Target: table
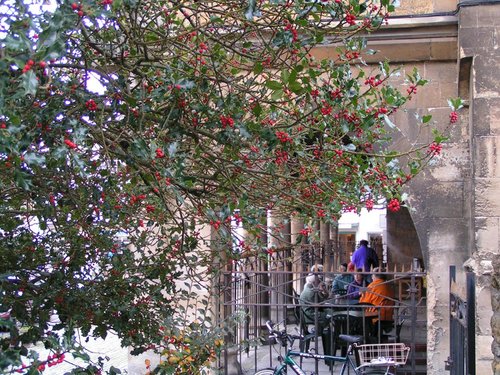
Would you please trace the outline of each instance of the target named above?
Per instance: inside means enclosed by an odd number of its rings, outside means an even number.
[[[327,305],[328,307],[333,306],[340,306],[338,307],[347,306],[358,305],[359,303],[359,299],[350,299],[338,297],[334,298],[331,298],[324,301],[321,303]]]

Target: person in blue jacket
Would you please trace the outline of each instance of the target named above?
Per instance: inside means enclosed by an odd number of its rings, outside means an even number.
[[[379,266],[378,258],[376,253],[374,249],[368,246],[368,240],[361,240],[359,246],[355,252],[353,253],[352,260],[354,264],[356,269],[361,269],[365,272],[371,272],[371,270]]]

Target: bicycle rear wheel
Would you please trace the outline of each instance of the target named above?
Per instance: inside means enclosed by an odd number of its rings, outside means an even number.
[[[258,371],[253,375],[272,375],[274,374],[274,370],[272,369],[263,369]]]

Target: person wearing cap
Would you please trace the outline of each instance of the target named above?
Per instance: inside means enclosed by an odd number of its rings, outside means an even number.
[[[310,274],[306,277],[306,282],[299,298],[305,320],[307,324],[314,324],[316,316],[321,327],[321,328],[327,325],[328,323],[324,309],[314,306],[312,306],[322,302],[328,298],[328,292],[325,284],[318,275]]]

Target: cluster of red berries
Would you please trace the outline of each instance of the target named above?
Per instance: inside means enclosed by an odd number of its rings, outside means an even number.
[[[202,54],[208,50],[208,45],[206,43],[202,42],[199,44],[199,48],[198,52],[201,54]]]
[[[349,51],[344,54],[345,58],[349,60],[353,59],[357,59],[360,55],[360,52],[354,51]]]
[[[368,199],[367,201],[366,199],[365,206],[368,211],[371,211],[374,207],[374,201],[372,199]]]
[[[59,354],[57,353],[53,355],[49,355],[47,358],[47,365],[48,367],[52,367],[63,362],[65,357],[64,354]],[[42,373],[45,369],[45,364],[42,364],[38,366],[38,370]]]
[[[165,155],[162,149],[158,148],[157,148],[155,152],[156,154],[156,158],[164,158],[165,156]]]
[[[292,35],[292,38],[293,42],[299,41],[298,40],[298,33],[296,29],[295,29],[291,23],[286,23],[285,27],[285,31],[289,31]]]
[[[330,115],[332,113],[333,109],[326,101],[323,101],[322,106],[320,109],[321,112],[323,116]]]
[[[300,231],[300,234],[304,236],[308,236],[313,231],[312,228],[308,227],[305,228]]]
[[[232,128],[234,127],[234,119],[229,116],[227,116],[221,115],[220,118],[221,123],[223,128],[225,129],[228,125],[231,129]]]
[[[289,158],[288,152],[283,150],[275,150],[275,154],[276,156],[275,160],[275,164],[280,165],[281,165],[287,162]]]
[[[451,112],[449,116],[450,122],[451,124],[452,122],[452,124],[457,122],[458,120],[458,115],[456,111],[452,111],[454,112]]]
[[[280,142],[285,143],[292,143],[292,139],[288,133],[281,131],[276,131],[276,136]]]
[[[352,14],[348,13],[347,12],[345,19],[348,24],[352,26],[356,24],[356,16]]]
[[[415,85],[411,85],[407,90],[407,91],[409,95],[416,94],[417,92],[417,86]]]
[[[85,103],[86,107],[89,111],[96,111],[97,109],[97,105],[96,103],[92,98]]]
[[[365,80],[365,84],[368,85],[372,86],[370,87],[375,87],[383,83],[383,80],[379,79],[375,79],[377,78],[375,77],[371,76],[373,77],[369,77]]]
[[[393,198],[389,201],[389,202],[387,206],[388,209],[393,212],[396,212],[400,210],[400,203],[397,199]]]
[[[210,224],[215,230],[218,230],[219,229],[221,225],[221,221],[219,220],[215,221],[211,221]]]
[[[377,115],[382,114],[386,114],[388,111],[388,109],[384,107],[381,107],[377,109],[376,113]]]
[[[22,72],[23,74],[32,69],[32,68],[35,63],[32,59],[28,60],[26,64],[22,70]]]
[[[135,195],[131,195],[130,200],[130,204],[133,205],[137,203],[139,203],[147,198],[145,194],[141,194],[136,196]]]
[[[435,142],[433,142],[429,147],[429,153],[432,155],[438,155],[441,153],[442,149],[442,145]]]
[[[72,3],[71,6],[72,9],[77,12],[77,13],[79,17],[83,17],[84,15],[83,9],[83,5],[82,4]]]

